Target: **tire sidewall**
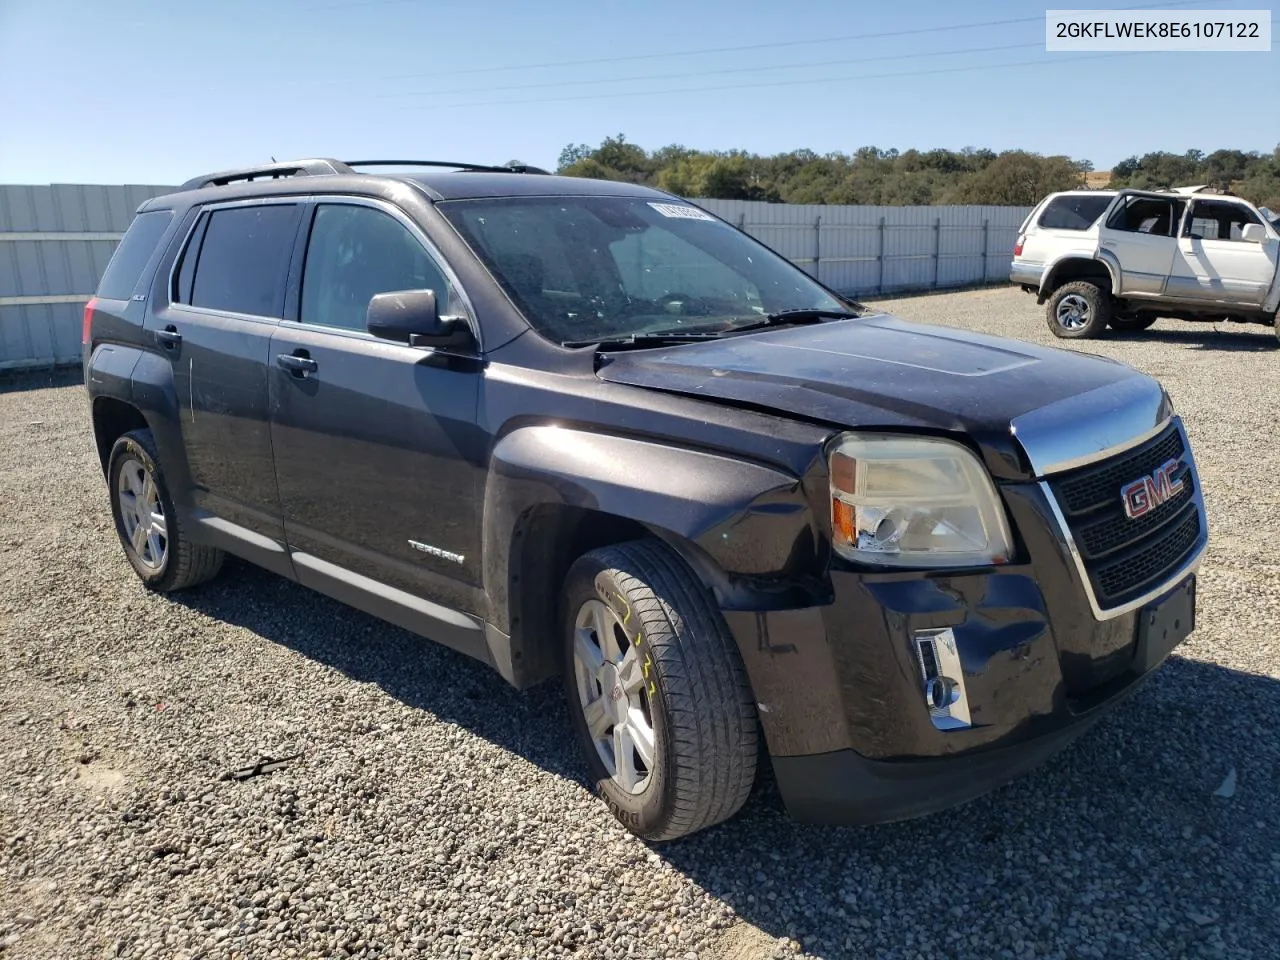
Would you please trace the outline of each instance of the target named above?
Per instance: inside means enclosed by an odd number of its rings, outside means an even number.
[[[1096,337],[1105,330],[1109,322],[1109,311],[1104,300],[1105,292],[1093,283],[1073,283],[1058,288],[1050,298],[1047,305],[1046,319],[1051,330],[1057,337],[1064,339],[1082,339]],[[1090,310],[1090,320],[1086,325],[1077,329],[1070,329],[1062,326],[1058,319],[1058,306],[1062,300],[1071,295],[1079,295],[1088,302]]]
[[[592,787],[619,820],[631,830],[642,835],[658,833],[670,818],[673,799],[670,785],[675,782],[673,752],[668,747],[669,724],[666,693],[658,659],[650,654],[650,641],[639,619],[630,608],[623,589],[611,572],[592,556],[586,556],[573,566],[566,581],[561,627],[564,652],[563,678],[571,724],[588,767]],[[633,644],[637,633],[643,638],[641,663],[648,666],[650,712],[654,731],[655,768],[644,791],[638,794],[629,794],[615,783],[601,760],[588,730],[578,691],[573,655],[576,616],[582,605],[593,598],[608,605],[623,623]]]
[[[178,546],[178,534],[174,506],[158,464],[140,435],[140,430],[122,435],[112,447],[107,476],[112,514],[117,534],[129,562],[139,577],[148,588],[162,590],[172,578]],[[136,459],[144,465],[156,486],[165,514],[167,530],[165,561],[159,570],[153,570],[142,563],[126,536],[119,503],[118,484],[122,465],[128,459]]]

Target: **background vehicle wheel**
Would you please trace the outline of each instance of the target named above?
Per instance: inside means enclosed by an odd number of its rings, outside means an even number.
[[[737,648],[709,592],[679,556],[658,541],[642,540],[588,552],[573,565],[565,581],[565,681],[570,717],[598,791],[617,818],[635,834],[652,841],[671,840],[726,820],[740,810],[754,783],[758,745],[757,719],[751,691]]]
[[[1108,325],[1114,330],[1121,332],[1135,332],[1148,329],[1157,321],[1158,317],[1148,313],[1142,313],[1132,316],[1112,316]]]
[[[212,547],[191,543],[183,534],[158,462],[153,438],[149,430],[136,430],[123,435],[114,444],[109,458],[108,477],[112,511],[117,531],[127,558],[147,587],[163,592],[178,590],[212,579],[221,568],[224,552]]]
[[[1111,304],[1109,294],[1095,283],[1088,281],[1075,281],[1063,285],[1054,291],[1047,304],[1046,318],[1050,329],[1056,336],[1066,339],[1091,338],[1101,335],[1111,318]]]

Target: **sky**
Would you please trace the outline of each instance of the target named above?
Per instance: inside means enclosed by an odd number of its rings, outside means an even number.
[[[0,0],[0,183],[176,183],[203,172],[312,155],[348,159],[433,159],[495,164],[515,159],[553,169],[563,147],[619,134],[649,150],[675,142],[693,148],[771,153],[804,148],[822,153],[860,148],[1015,148],[1088,160],[1099,170],[1144,151],[1230,148],[1269,151],[1280,142],[1280,46],[1267,53],[1146,53],[1111,55],[1045,52],[1044,5],[1008,0],[880,0],[645,0],[641,3],[594,0],[440,2],[425,0]],[[1275,0],[1199,0],[1147,6],[1275,10]],[[1054,8],[1137,6],[1124,0],[1111,4],[1058,2]]]

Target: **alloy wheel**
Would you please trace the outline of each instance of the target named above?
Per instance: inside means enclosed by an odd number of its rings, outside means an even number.
[[[1084,297],[1077,294],[1068,294],[1058,303],[1056,309],[1056,318],[1058,322],[1064,329],[1077,330],[1084,328],[1088,323],[1091,317],[1091,311],[1089,303]]]
[[[648,785],[655,763],[655,739],[649,694],[637,646],[643,642],[639,634],[630,639],[617,615],[602,601],[593,598],[581,606],[575,619],[573,653],[576,689],[590,735],[601,761],[612,779],[629,794],[641,794]]]
[[[138,460],[131,457],[122,462],[118,475],[117,500],[125,537],[142,564],[149,569],[158,571],[163,568],[167,556],[168,546],[167,521],[157,485],[149,470]]]

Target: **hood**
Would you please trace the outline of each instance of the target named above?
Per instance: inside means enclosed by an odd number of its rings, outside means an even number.
[[[994,474],[1011,479],[1036,475],[1026,451],[1016,439],[1014,422],[1069,423],[1070,401],[1092,393],[1092,402],[1082,404],[1081,413],[1101,424],[1126,411],[1108,409],[1106,398],[1114,394],[1142,407],[1146,417],[1153,405],[1163,414],[1164,393],[1155,381],[1122,364],[1103,358],[960,330],[908,323],[886,314],[859,319],[777,329],[699,343],[604,355],[598,375],[606,381],[742,404],[849,428],[892,428],[959,434],[975,440]],[[1105,449],[1074,425],[1074,444]],[[1118,392],[1104,389],[1130,380]],[[1052,417],[1036,413],[1052,408]]]

